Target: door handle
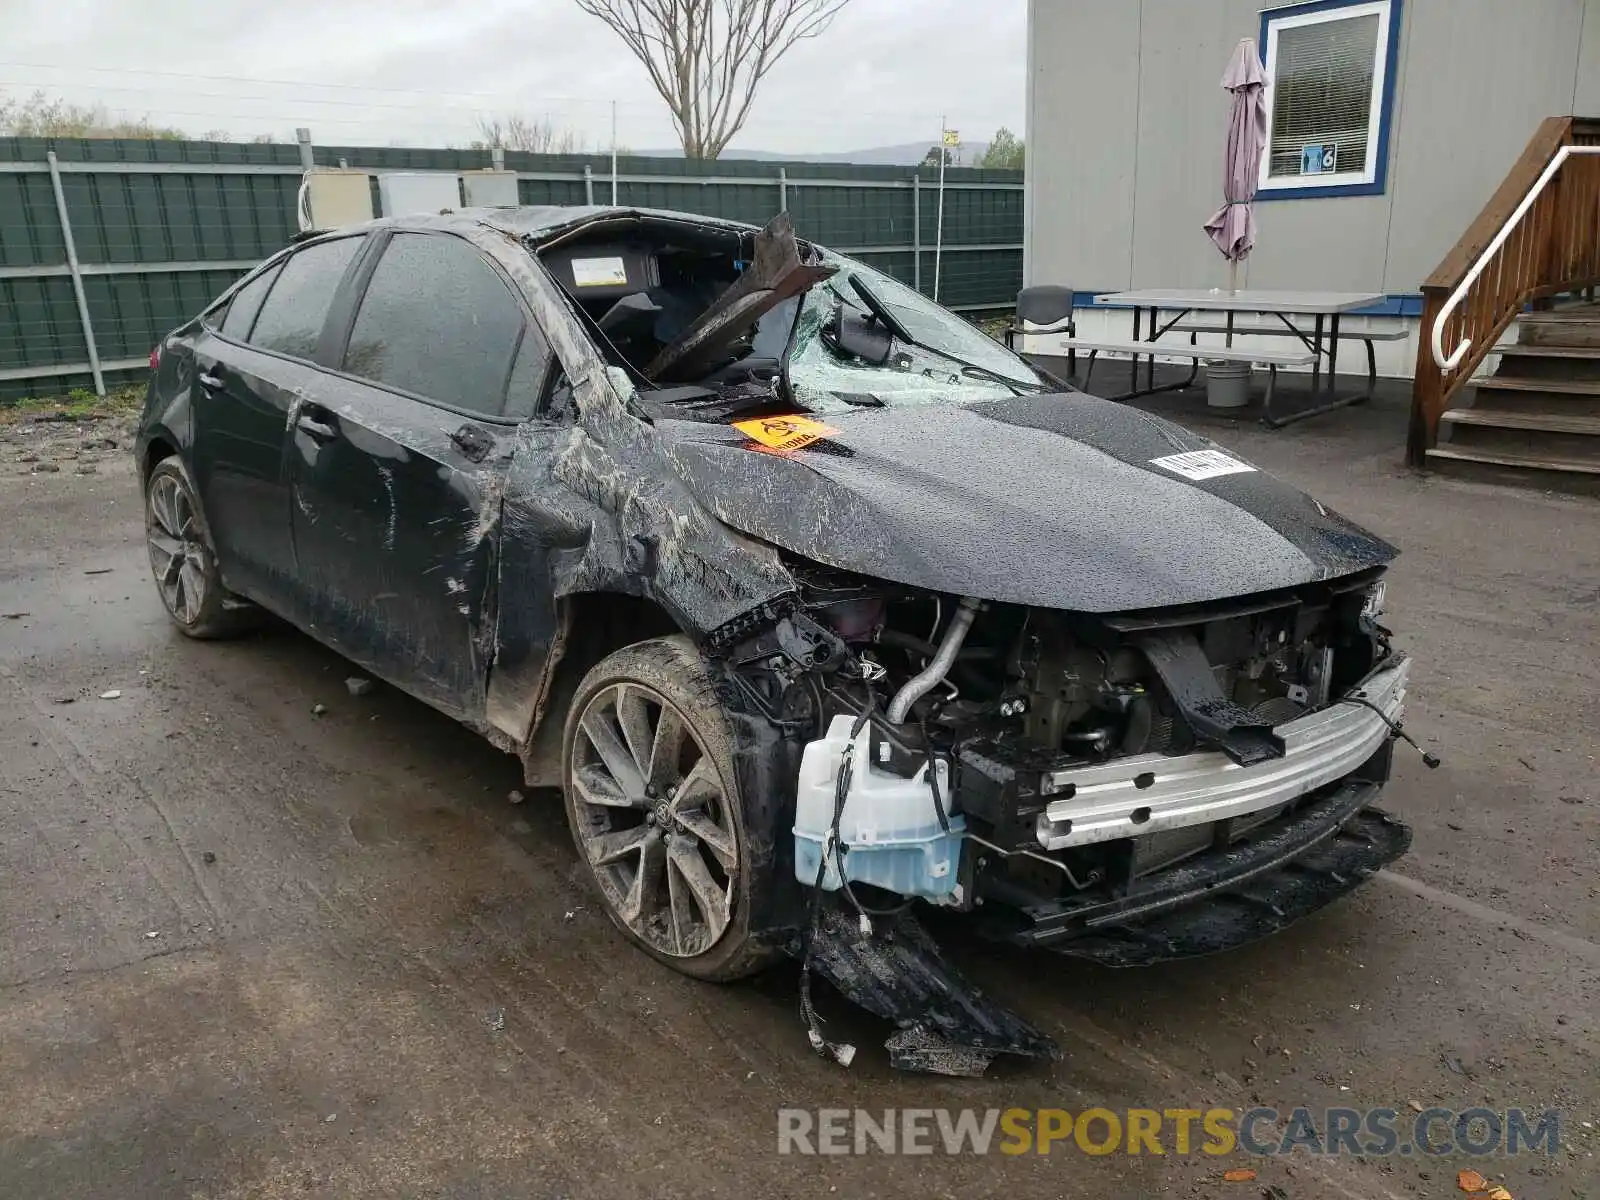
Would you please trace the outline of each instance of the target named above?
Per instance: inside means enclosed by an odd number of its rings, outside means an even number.
[[[198,381],[205,390],[212,391],[219,391],[225,389],[225,382],[221,376],[211,371],[207,371],[199,375]]]
[[[296,428],[314,439],[321,441],[331,440],[337,436],[337,431],[331,424],[318,420],[312,416],[303,414],[296,420]]]

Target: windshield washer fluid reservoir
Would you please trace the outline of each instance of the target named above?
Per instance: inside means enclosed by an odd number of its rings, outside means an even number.
[[[795,827],[797,880],[814,887],[833,821],[837,782],[846,753],[852,762],[849,790],[838,826],[847,879],[938,902],[956,903],[959,857],[966,827],[962,815],[948,814],[949,831],[941,827],[924,763],[910,779],[878,768],[870,762],[871,735],[865,727],[852,744],[853,716],[834,716],[824,737],[805,745],[800,769]],[[933,765],[947,813],[950,795],[948,762],[935,758]],[[822,886],[827,891],[841,887],[837,866],[830,853]]]

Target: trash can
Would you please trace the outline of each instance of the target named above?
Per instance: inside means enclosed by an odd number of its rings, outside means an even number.
[[[1249,404],[1252,367],[1247,363],[1224,361],[1207,361],[1206,368],[1207,403],[1210,408],[1229,409],[1245,407]]]

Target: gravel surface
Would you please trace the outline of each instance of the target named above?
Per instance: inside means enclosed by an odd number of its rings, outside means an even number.
[[[104,468],[125,465],[136,434],[137,413],[118,412],[79,415],[72,407],[11,414],[0,408],[0,478],[9,476],[65,473],[94,476]]]
[[[1595,782],[1600,706],[1600,503],[1411,476],[1399,466],[1404,408],[1382,402],[1272,434],[1238,422],[1211,422],[1214,437],[1403,545],[1389,588],[1390,617],[1417,660],[1407,727],[1445,757],[1438,772],[1401,750],[1387,802],[1416,828],[1414,852],[1354,896],[1265,943],[1209,959],[1126,973],[957,942],[951,952],[970,973],[1062,1043],[1063,1061],[974,1081],[896,1076],[880,1048],[886,1028],[833,1002],[829,1030],[863,1047],[849,1071],[812,1056],[797,1013],[793,968],[733,988],[694,984],[627,948],[582,883],[559,805],[549,792],[522,793],[516,762],[388,686],[353,695],[350,664],[284,626],[230,643],[194,644],[169,629],[149,580],[125,419],[0,425],[0,1096],[0,1195],[23,1197],[531,1196],[928,1197],[1456,1197],[1456,1170],[1470,1165],[1520,1198],[1600,1196],[1594,1129],[1600,1092],[1600,799]],[[1251,1160],[1241,1156],[779,1157],[777,1108],[1249,1107],[1255,1104],[1563,1108],[1565,1148],[1557,1158]],[[1228,1168],[1254,1167],[1254,1183],[1223,1181]]]

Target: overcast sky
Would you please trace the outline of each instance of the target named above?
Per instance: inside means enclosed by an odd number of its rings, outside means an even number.
[[[296,126],[307,125],[321,144],[465,145],[473,138],[476,115],[518,112],[578,131],[597,149],[609,145],[611,100],[618,102],[619,142],[636,150],[677,144],[664,108],[638,64],[609,29],[565,0],[251,0],[0,0],[0,92],[17,99],[36,90],[198,132],[218,128],[241,140],[265,131],[289,141]],[[1000,125],[1023,131],[1026,0],[852,0],[825,35],[796,47],[767,77],[745,129],[733,146],[793,153],[847,150],[937,138],[941,114],[968,140],[987,140]]]

